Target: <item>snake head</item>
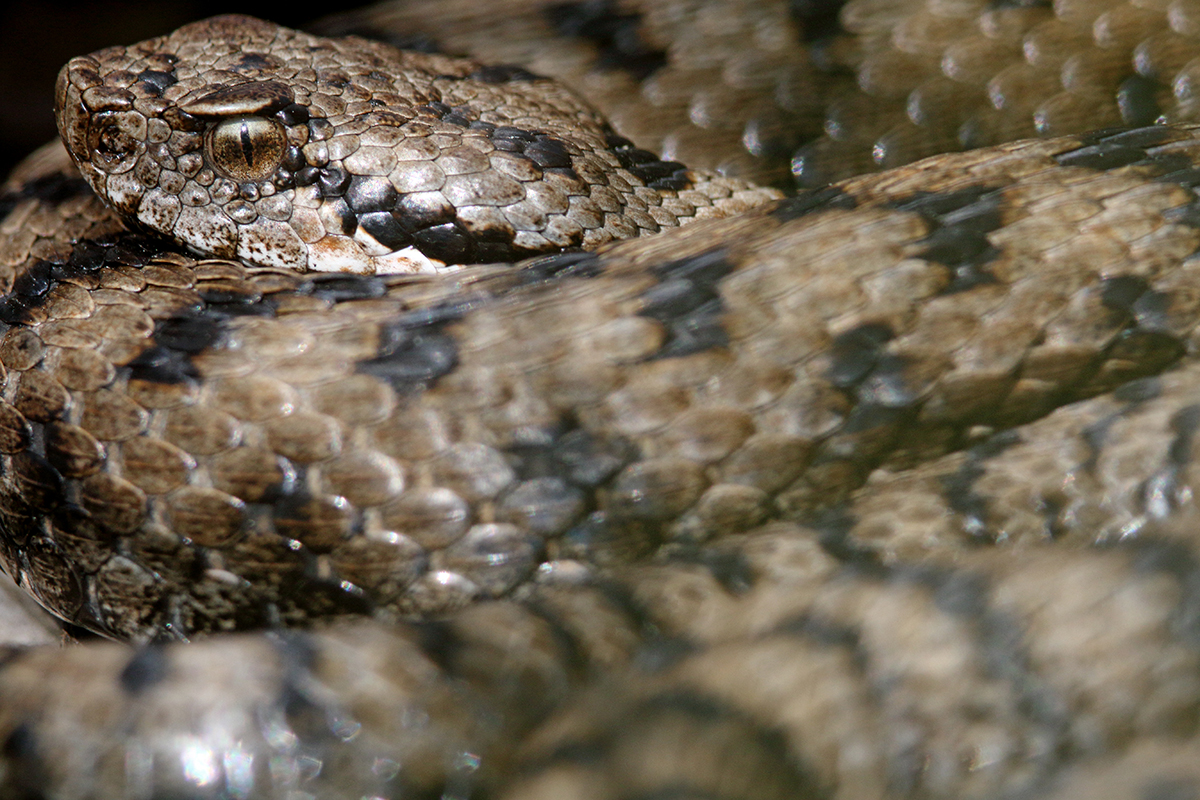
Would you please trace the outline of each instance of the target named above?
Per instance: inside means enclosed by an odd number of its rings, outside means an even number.
[[[68,150],[98,195],[133,223],[177,240],[195,251],[264,266],[365,273],[435,271],[454,264],[499,261],[566,248],[592,248],[609,240],[651,233],[712,212],[714,207],[737,192],[727,183],[701,192],[686,168],[632,147],[568,89],[516,67],[485,67],[470,60],[401,51],[359,38],[324,39],[244,16],[220,16],[186,26],[169,35],[72,59],[60,72],[56,95],[59,130]]]

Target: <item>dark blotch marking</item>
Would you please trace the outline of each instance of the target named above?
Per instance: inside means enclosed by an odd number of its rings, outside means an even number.
[[[34,199],[55,206],[77,196],[92,194],[91,189],[83,178],[78,176],[70,177],[58,171],[26,182],[14,191],[6,191],[0,195],[0,219],[5,219],[15,206],[23,200]]]
[[[1135,303],[1149,290],[1149,284],[1143,277],[1134,275],[1120,275],[1106,278],[1102,281],[1101,290],[1101,303],[1108,308],[1132,316]]]
[[[163,91],[177,82],[177,78],[173,72],[162,71],[147,69],[141,71],[136,75],[135,80],[140,83],[154,96],[160,96]]]
[[[1022,440],[1016,431],[1006,431],[995,435],[968,451],[968,458],[955,472],[940,479],[943,494],[948,506],[962,517],[963,530],[974,539],[989,540],[987,499],[974,491],[974,483],[986,473],[985,462]]]
[[[1141,148],[1113,143],[1102,143],[1083,147],[1054,157],[1059,165],[1082,167],[1099,170],[1109,170],[1137,163],[1146,157],[1145,151]]]
[[[887,204],[892,208],[920,214],[933,228],[922,244],[926,247],[919,257],[950,267],[953,275],[951,282],[942,290],[942,294],[951,294],[997,281],[985,266],[1001,253],[987,240],[987,234],[1002,226],[1002,195],[992,187],[979,186],[943,193],[916,192],[913,196]]]
[[[144,266],[151,258],[166,252],[178,252],[177,248],[164,240],[120,231],[109,238],[84,240],[75,245],[69,256],[35,262],[14,281],[14,290],[0,299],[0,321],[9,324],[23,324],[31,321],[30,310],[38,307],[48,298],[50,290],[60,281],[68,281],[112,265]]]
[[[119,683],[122,689],[132,695],[138,695],[154,687],[166,679],[170,672],[166,650],[163,646],[151,644],[138,649],[119,675]]]
[[[1117,101],[1122,120],[1125,124],[1133,126],[1152,126],[1163,113],[1158,103],[1157,95],[1164,87],[1156,81],[1139,75],[1132,75],[1124,80],[1117,89]]]
[[[556,438],[549,446],[545,447],[540,459],[527,457],[521,462],[522,478],[534,477],[540,474],[562,476],[573,484],[585,489],[593,489],[607,482],[626,466],[639,456],[639,449],[632,441],[616,435],[600,437],[582,428],[572,428]]]
[[[1052,689],[1031,668],[1024,643],[1025,629],[1018,619],[993,606],[990,587],[985,577],[965,570],[949,570],[938,568],[900,566],[892,572],[895,578],[925,585],[932,590],[935,604],[941,611],[967,621],[986,675],[1008,682],[1018,699],[1013,708],[1034,726],[1050,741],[1059,737],[1068,722],[1063,698],[1054,694]],[[1030,766],[1042,770],[1055,768],[1058,755],[1048,750],[1030,758]]]
[[[674,563],[695,564],[704,567],[715,580],[730,594],[739,595],[746,593],[754,586],[754,574],[751,565],[743,553],[737,550],[718,550],[713,548],[685,547],[670,553],[670,561]]]
[[[423,620],[410,623],[417,634],[417,645],[426,656],[444,671],[453,673],[453,665],[462,651],[464,644],[458,634],[448,622],[437,620]]]
[[[1178,153],[1153,153],[1152,149],[1174,137],[1170,129],[1160,125],[1148,125],[1144,127],[1125,129],[1107,129],[1080,136],[1081,147],[1060,154],[1055,157],[1056,162],[1063,166],[1074,166],[1102,170],[1114,169],[1126,166],[1141,166],[1154,168],[1160,176],[1182,170],[1187,171],[1191,166],[1190,160]],[[1131,108],[1129,113],[1138,113],[1136,109]],[[1161,176],[1159,180],[1171,180]]]
[[[355,214],[364,214],[369,212],[390,211],[396,207],[399,196],[392,184],[386,177],[352,176],[349,181],[344,197],[350,208]]]
[[[1140,800],[1200,800],[1200,783],[1195,778],[1179,777],[1155,778],[1143,787],[1140,793]]]
[[[443,332],[443,326],[457,320],[484,301],[484,297],[464,297],[438,306],[402,314],[381,327],[379,338],[380,342],[375,358],[359,362],[356,366],[357,371],[386,380],[400,393],[420,392],[438,378],[450,372],[457,364],[457,346],[453,337]]]
[[[598,49],[596,65],[604,70],[621,69],[640,81],[650,76],[668,62],[666,53],[647,44],[640,33],[641,19],[640,14],[622,13],[614,0],[583,0],[579,2],[555,3],[546,8],[545,15],[550,24],[559,35],[588,40]]]
[[[351,185],[351,176],[342,168],[334,166],[318,169],[315,176],[315,183],[319,190],[319,194],[322,198],[341,197]],[[299,174],[296,178],[299,182]]]
[[[491,84],[499,84],[517,81],[526,82],[541,80],[544,78],[517,65],[500,64],[502,65],[488,65],[474,71],[467,77]]]
[[[286,126],[294,126],[308,123],[310,119],[310,113],[308,107],[300,104],[293,103],[283,107],[275,115],[280,122]],[[293,146],[288,150],[294,150],[298,152],[298,148]],[[285,164],[290,163],[285,158]]]
[[[14,800],[45,800],[44,788],[49,784],[50,771],[43,760],[38,736],[32,723],[25,721],[15,726],[0,745],[0,754],[13,765],[7,772],[8,788],[21,793],[14,795]]]
[[[365,276],[333,273],[325,275],[314,275],[297,287],[297,293],[308,294],[335,303],[350,300],[381,298],[386,293],[386,283],[376,276]]]
[[[838,187],[832,186],[819,189],[802,191],[794,197],[780,201],[771,212],[772,216],[781,222],[786,222],[814,213],[832,209],[851,210],[857,207],[857,201]]]
[[[1173,414],[1169,424],[1174,437],[1169,445],[1164,465],[1142,482],[1138,492],[1141,508],[1154,518],[1161,519],[1170,515],[1182,504],[1188,502],[1180,493],[1186,487],[1180,485],[1180,477],[1192,460],[1193,441],[1200,426],[1200,405],[1190,405],[1180,409]]]
[[[789,0],[788,7],[791,16],[801,28],[801,40],[810,43],[830,38],[842,31],[839,19],[839,14],[846,0]]]
[[[1140,572],[1151,572],[1165,574],[1175,579],[1181,594],[1180,599],[1172,613],[1171,624],[1171,633],[1194,648],[1200,645],[1200,568],[1193,554],[1184,543],[1140,535],[1109,546],[1133,552],[1133,567]]]
[[[642,293],[639,315],[657,320],[667,327],[667,339],[652,359],[683,356],[728,344],[728,336],[722,327],[723,308],[720,300],[719,287],[721,280],[735,269],[722,247],[696,255],[654,266],[650,270],[660,281]]]
[[[596,253],[571,251],[542,257],[524,263],[518,276],[519,286],[530,286],[571,277],[586,278],[595,277],[602,273],[600,258]]]
[[[827,376],[831,383],[837,388],[848,389],[856,387],[867,378],[878,362],[884,346],[895,336],[889,325],[881,323],[866,323],[838,335],[833,341],[831,351],[831,362]]]
[[[1138,276],[1119,275],[1105,278],[1100,287],[1100,301],[1104,307],[1128,318],[1128,326],[1115,337],[1104,356],[1129,362],[1140,375],[1150,374],[1164,368],[1181,357],[1186,349],[1171,326],[1168,313],[1172,304],[1171,295],[1152,289],[1145,279]]]
[[[1113,396],[1116,400],[1132,404],[1139,404],[1156,398],[1161,395],[1162,389],[1161,379],[1157,375],[1130,381],[1114,390]]]

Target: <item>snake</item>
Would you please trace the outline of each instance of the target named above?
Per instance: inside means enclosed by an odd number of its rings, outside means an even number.
[[[72,59],[59,75],[55,106],[62,140],[32,154],[0,189],[0,567],[84,641],[63,647],[5,647],[0,658],[0,796],[19,798],[624,798],[1200,798],[1200,592],[1193,445],[1200,422],[1199,334],[1200,130],[1192,119],[1196,14],[1188,2],[513,3],[504,9],[415,1],[327,19],[314,35],[238,14],[207,19],[157,38]]]

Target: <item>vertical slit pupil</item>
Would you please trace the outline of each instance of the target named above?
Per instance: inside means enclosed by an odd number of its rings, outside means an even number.
[[[246,121],[242,121],[239,127],[240,139],[240,146],[245,163],[251,167],[254,163],[253,155],[254,149],[249,125]]]

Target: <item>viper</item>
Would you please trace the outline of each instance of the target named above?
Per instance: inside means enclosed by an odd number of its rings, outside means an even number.
[[[325,22],[326,29],[401,36],[424,53],[358,36],[325,38],[244,16],[213,17],[157,38],[72,59],[59,75],[55,103],[61,138],[18,167],[0,197],[0,564],[40,604],[73,626],[119,642],[7,650],[0,671],[0,794],[25,798],[306,797],[706,798],[1199,796],[1200,626],[1192,445],[1200,419],[1197,365],[1200,133],[1190,124],[1189,7],[855,3],[814,7],[514,5],[501,38],[459,6],[440,49],[412,34],[403,8]],[[491,52],[549,28],[598,60],[562,73],[579,91],[596,82],[616,122],[541,73],[538,58]],[[665,131],[639,148],[624,86],[636,78],[645,98],[683,97],[699,73],[723,73],[705,102],[665,103]],[[741,124],[712,111],[721,96],[754,109]],[[724,63],[699,41],[752,43]],[[453,56],[472,35],[489,63]],[[696,139],[736,140],[716,157]],[[680,38],[662,41],[669,17],[682,21]]]

